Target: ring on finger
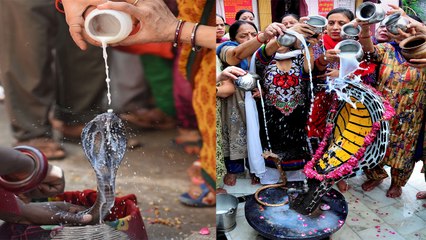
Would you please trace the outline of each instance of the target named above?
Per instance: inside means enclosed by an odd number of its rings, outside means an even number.
[[[131,4],[135,6],[136,6],[139,1],[140,0],[136,0]]]
[[[80,27],[80,24],[71,24],[70,27]]]

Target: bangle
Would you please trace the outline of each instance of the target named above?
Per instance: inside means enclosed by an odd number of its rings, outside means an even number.
[[[319,58],[316,60],[319,65],[322,66],[327,66],[328,64],[329,63],[322,64],[320,60],[320,58]]]
[[[362,39],[372,38],[370,37],[372,36],[360,36],[357,38]]]
[[[62,5],[62,0],[56,0],[55,3],[55,7],[57,10],[58,11],[62,13],[66,13],[64,11],[63,3]]]
[[[256,39],[259,43],[264,44],[268,43],[269,41],[269,39],[265,41],[264,42],[260,41],[259,36],[262,32],[261,32],[256,35]]]
[[[34,188],[42,182],[45,178],[47,174],[48,168],[48,164],[47,159],[43,153],[37,149],[33,147],[27,146],[18,146],[13,149],[21,152],[26,155],[30,157],[34,161],[35,167],[32,173],[26,178],[22,180],[16,181],[8,181],[7,178],[5,180],[5,176],[0,176],[0,186],[6,190],[15,193],[21,193],[26,192]]]
[[[192,31],[191,36],[191,47],[192,51],[196,52],[200,51],[201,47],[197,46],[196,43],[196,32],[199,26],[199,23],[195,23],[195,24]]]
[[[185,21],[181,19],[180,19],[177,26],[175,31],[175,35],[173,45],[174,48],[178,47],[181,33],[184,25],[185,23]]]

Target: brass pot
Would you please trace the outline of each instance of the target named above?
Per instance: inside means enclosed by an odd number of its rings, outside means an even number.
[[[401,53],[408,62],[411,59],[415,59],[426,58],[426,35],[420,35],[416,36],[412,36],[407,38],[400,42],[399,46],[401,47]]]

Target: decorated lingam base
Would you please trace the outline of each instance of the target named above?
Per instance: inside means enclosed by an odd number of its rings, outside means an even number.
[[[260,188],[253,197],[249,198],[245,205],[245,215],[249,224],[263,236],[269,239],[324,239],[341,228],[346,220],[348,207],[343,195],[332,188],[333,183],[349,177],[359,170],[373,168],[383,159],[387,146],[389,131],[388,121],[394,114],[393,108],[381,96],[377,91],[370,87],[352,79],[341,79],[341,83],[334,86],[345,86],[333,89],[338,97],[334,98],[334,103],[328,117],[328,122],[323,139],[312,158],[305,166],[304,171],[308,181],[302,186],[289,186],[289,183]],[[285,183],[287,179],[280,179]]]
[[[288,204],[276,207],[270,207],[259,204],[253,196],[247,199],[245,206],[245,215],[248,223],[252,227],[261,235],[269,239],[277,240],[280,239],[324,239],[341,228],[344,223],[348,213],[348,207],[343,195],[336,190],[332,189],[322,198],[319,206],[315,211],[308,215],[301,214],[296,211]],[[292,194],[288,194],[287,190],[282,188],[269,188],[259,193],[259,197],[264,201],[270,203],[277,203],[285,201],[291,201]]]

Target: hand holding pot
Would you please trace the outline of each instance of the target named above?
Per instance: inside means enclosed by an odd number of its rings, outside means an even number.
[[[66,21],[69,26],[70,35],[79,48],[83,50],[87,49],[87,44],[85,40],[87,36],[85,38],[84,31],[84,14],[87,13],[87,9],[92,6],[96,6],[103,3],[107,2],[107,0],[62,0],[62,4],[66,15]]]
[[[421,69],[426,68],[426,58],[422,58],[420,59],[411,59],[411,60],[407,62],[407,64],[413,67]]]

